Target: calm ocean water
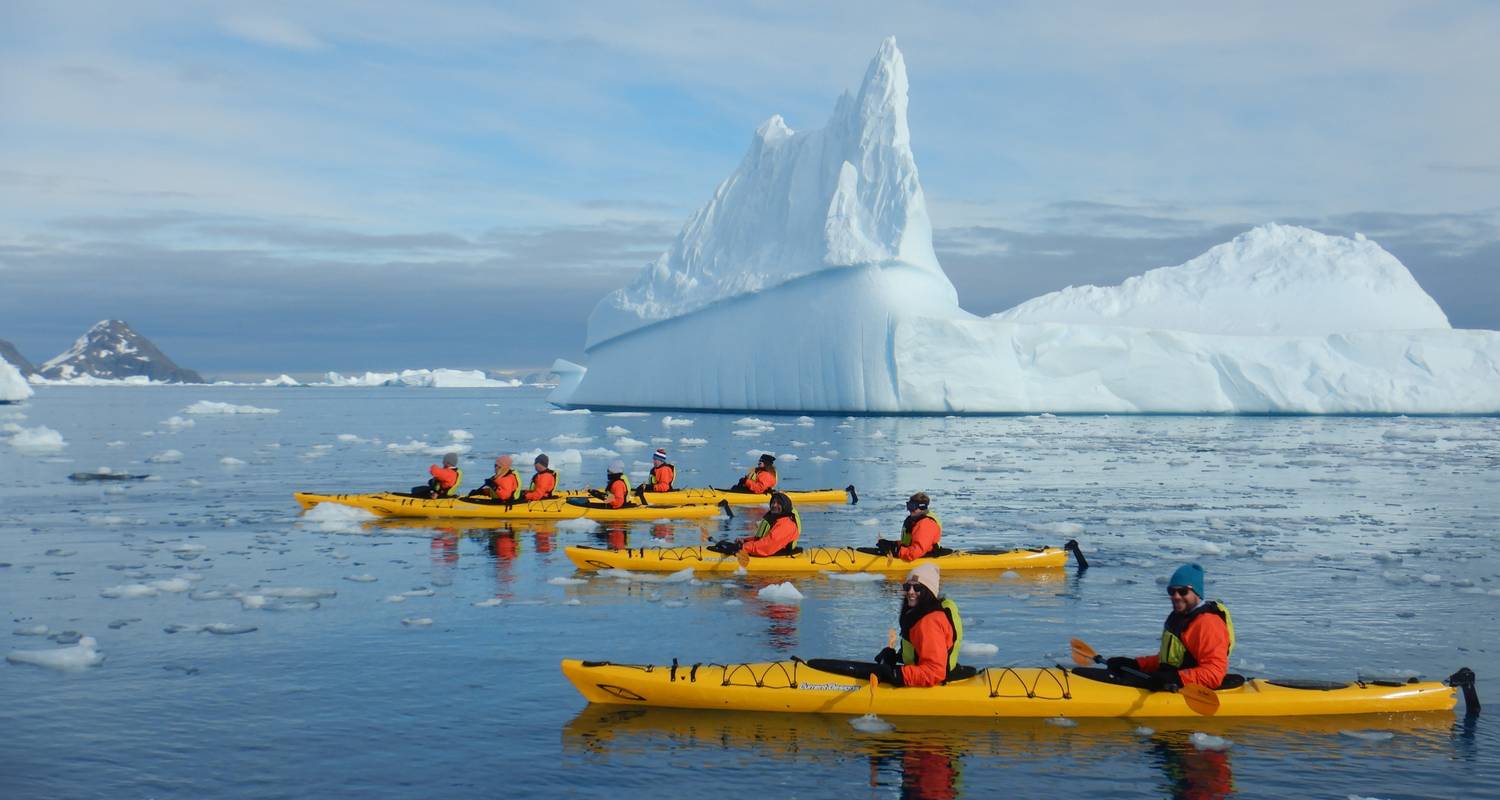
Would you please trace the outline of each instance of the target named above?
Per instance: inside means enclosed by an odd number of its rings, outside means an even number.
[[[304,522],[290,494],[297,489],[368,491],[412,487],[451,440],[467,446],[470,486],[496,452],[582,450],[581,463],[562,463],[564,485],[599,484],[613,450],[641,477],[651,447],[667,445],[684,485],[729,485],[761,449],[779,453],[784,485],[803,488],[859,486],[859,505],[804,510],[805,543],[863,544],[898,527],[909,492],[930,492],[950,546],[998,547],[1081,541],[1094,566],[1083,574],[949,576],[944,587],[964,608],[969,640],[999,647],[974,664],[1056,664],[1077,635],[1107,654],[1152,652],[1166,606],[1159,580],[1186,559],[1206,566],[1210,593],[1232,607],[1240,642],[1231,663],[1246,675],[1351,679],[1357,674],[1442,676],[1471,665],[1488,695],[1500,641],[1500,419],[1136,417],[859,418],[682,414],[625,416],[552,414],[537,390],[153,388],[44,388],[25,406],[0,406],[0,425],[55,428],[68,443],[60,453],[22,453],[0,438],[0,602],[5,652],[60,647],[47,637],[71,631],[97,639],[102,665],[74,672],[0,663],[0,797],[414,797],[545,793],[572,797],[750,796],[809,797],[1500,797],[1500,739],[1493,717],[1456,714],[1262,721],[1097,722],[894,720],[892,733],[861,734],[844,719],[588,707],[557,670],[564,656],[642,662],[873,656],[897,608],[894,583],[795,578],[803,603],[771,606],[755,596],[766,580],[731,578],[664,584],[577,575],[561,551],[568,544],[692,543],[750,527],[754,516],[726,522],[473,529]],[[153,475],[147,482],[72,483],[67,474],[101,467]],[[203,400],[276,409],[278,414],[186,414]],[[1190,739],[1199,731],[1228,740],[1227,750],[1200,750]]]

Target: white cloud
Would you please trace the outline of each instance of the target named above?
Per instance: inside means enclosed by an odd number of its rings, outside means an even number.
[[[221,23],[224,30],[247,41],[268,46],[303,51],[320,49],[325,46],[319,38],[304,28],[286,19],[258,15],[254,16],[236,15],[224,19]]]

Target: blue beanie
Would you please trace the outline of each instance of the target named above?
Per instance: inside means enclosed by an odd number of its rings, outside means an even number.
[[[1178,567],[1171,576],[1168,582],[1167,586],[1190,586],[1200,598],[1204,598],[1204,572],[1203,567],[1195,563],[1189,563]]]

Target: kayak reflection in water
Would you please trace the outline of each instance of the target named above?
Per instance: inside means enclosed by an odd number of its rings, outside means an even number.
[[[749,557],[762,557],[792,554],[795,550],[801,529],[800,515],[794,508],[791,500],[785,493],[775,492],[770,495],[767,512],[751,536],[733,540],[723,540],[710,545],[707,549],[727,555],[742,554]]]
[[[1224,750],[1201,750],[1186,741],[1165,741],[1158,739],[1153,745],[1152,754],[1167,779],[1167,796],[1175,800],[1221,800],[1234,794],[1233,778],[1228,752]]]
[[[927,494],[919,492],[910,497],[906,504],[908,515],[903,522],[900,541],[878,538],[875,549],[879,554],[896,557],[908,562],[931,555],[937,555],[933,551],[938,549],[941,537],[941,524],[937,517],[929,513],[930,500]]]
[[[1187,684],[1197,684],[1212,689],[1220,689],[1227,675],[1229,654],[1235,643],[1233,624],[1227,608],[1221,601],[1204,601],[1204,569],[1195,562],[1178,567],[1168,582],[1167,591],[1172,609],[1164,624],[1159,652],[1155,655],[1133,658],[1116,656],[1107,660],[1108,670],[1123,679],[1121,683],[1133,683],[1155,691],[1171,691]]]
[[[891,755],[871,755],[870,760],[871,773],[870,787],[879,788],[878,772],[892,763],[899,765],[901,786],[899,797],[903,800],[952,800],[960,795],[961,783],[961,761],[958,754],[940,746],[915,744],[907,746]]]
[[[950,679],[974,674],[972,668],[959,667],[958,654],[962,644],[963,625],[957,604],[940,594],[940,572],[935,564],[923,564],[912,570],[902,585],[902,604],[899,617],[900,650],[895,649],[894,642],[877,655],[874,674],[883,682],[897,686],[926,687],[940,685]]]

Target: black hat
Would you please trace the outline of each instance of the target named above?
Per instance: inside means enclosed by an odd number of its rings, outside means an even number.
[[[548,456],[545,454],[538,454],[533,463],[542,465],[544,467],[548,467],[550,463]]]
[[[772,464],[775,460],[775,456],[769,453],[762,453],[759,458],[759,462],[765,464]]]

